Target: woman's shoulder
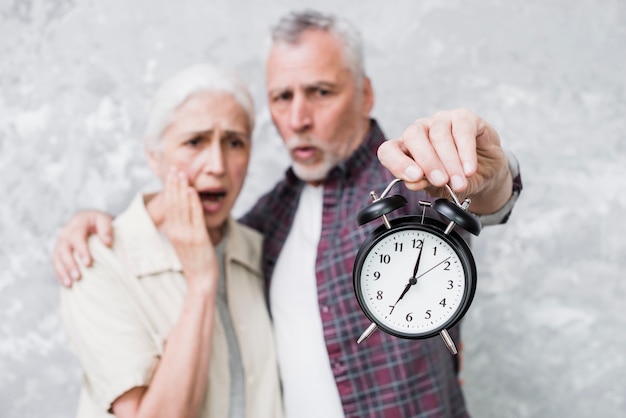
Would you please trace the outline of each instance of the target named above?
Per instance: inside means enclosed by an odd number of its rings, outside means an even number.
[[[159,233],[147,212],[143,200],[143,195],[137,194],[123,212],[116,216],[112,223],[113,237],[111,246],[105,245],[97,235],[91,235],[87,243],[94,260],[94,265],[99,265],[108,269],[123,269],[130,266],[127,259],[134,259],[147,252],[151,253],[154,248],[146,248],[146,243],[153,247],[157,245],[160,240]]]

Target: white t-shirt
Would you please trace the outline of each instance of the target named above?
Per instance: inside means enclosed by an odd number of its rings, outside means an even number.
[[[281,252],[271,279],[270,294],[270,304],[273,320],[279,369],[283,384],[284,404],[287,418],[332,418],[344,416],[340,398],[331,368],[323,334],[323,330],[319,307],[315,269],[318,242],[321,234],[323,190],[323,186],[315,187],[307,184],[302,192],[293,225]]]

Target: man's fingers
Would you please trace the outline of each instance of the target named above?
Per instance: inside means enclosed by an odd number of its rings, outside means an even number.
[[[439,157],[449,177],[449,183],[453,190],[460,192],[466,191],[469,186],[469,177],[475,174],[478,165],[476,145],[477,137],[484,128],[481,119],[471,112],[465,109],[457,109],[450,111],[438,112],[431,120],[429,132],[429,138]]]
[[[59,281],[66,286],[71,287],[72,283],[80,279],[80,271],[76,262],[73,256],[73,249],[69,242],[66,241],[57,243],[55,253],[53,259],[53,264],[58,281]]]
[[[439,157],[437,150],[431,140],[431,129],[435,121],[431,118],[419,119],[405,130],[401,139],[408,151],[410,156],[412,157],[428,179],[430,183],[438,187],[441,187],[448,182],[449,178],[444,166]],[[442,127],[435,127],[439,131],[437,134],[440,140]]]
[[[416,164],[412,158],[405,154],[405,150],[401,141],[402,140],[387,140],[378,149],[377,154],[380,161],[394,176],[408,183],[412,183],[421,181],[424,175],[422,169]]]
[[[110,216],[102,212],[86,210],[76,213],[62,229],[59,234],[53,250],[52,264],[58,281],[64,285],[69,287],[74,282],[80,279],[81,275],[79,267],[79,263],[87,267],[91,266],[93,261],[87,242],[90,235],[96,233],[101,241],[106,245],[111,246],[112,242],[112,220]]]
[[[79,258],[81,263],[86,267],[91,266],[92,262],[91,254],[87,244],[88,235],[75,235],[71,240],[69,244],[73,251],[67,251],[67,255],[69,255],[73,261],[75,259],[70,255],[75,254]],[[75,262],[72,263],[75,267]],[[72,272],[73,276],[76,274]],[[65,264],[68,265],[67,261]]]
[[[443,188],[448,183],[455,193],[475,196],[489,185],[488,180],[494,178],[508,168],[506,156],[502,151],[498,134],[493,128],[479,117],[466,109],[439,112],[431,117],[418,119],[406,129],[400,139],[387,141],[379,147],[378,156],[382,164],[393,174],[404,181],[406,186],[412,190],[425,190],[432,195],[446,194]],[[488,203],[482,206],[491,207],[492,203]]]
[[[474,174],[477,168],[477,153],[476,151],[477,145],[476,141],[479,134],[479,126],[480,121],[477,116],[466,110],[460,109],[454,113],[454,117],[452,125],[452,134],[455,139],[455,142],[464,175],[468,177]]]
[[[99,238],[106,246],[111,247],[113,242],[112,236],[113,236],[112,226],[112,222],[111,218],[102,216],[98,216],[95,220],[95,229],[97,234]]]
[[[433,121],[429,130],[429,140],[436,152],[439,160],[448,179],[447,183],[455,190],[463,190],[467,185],[457,147],[457,139],[453,134],[453,122],[449,114],[443,112],[441,116]],[[444,184],[432,183],[438,186],[442,186]]]
[[[477,170],[478,164],[476,146],[477,136],[485,130],[477,116],[463,108],[451,111],[439,112],[431,117],[418,119],[405,130],[400,140],[401,144],[397,146],[394,152],[383,156],[385,160],[381,160],[385,166],[393,164],[403,165],[394,169],[396,174],[400,174],[402,169],[406,171],[410,164],[398,157],[398,153],[402,151],[415,161],[415,164],[428,179],[433,186],[442,187],[448,183],[454,191],[461,192],[465,191],[469,185],[468,177],[472,176]],[[412,169],[413,174],[419,174],[419,170]],[[390,162],[391,158],[396,158],[396,163]],[[411,187],[421,187],[415,184]]]
[[[421,180],[414,182],[409,182],[405,181],[404,183],[407,188],[407,189],[415,191],[424,190],[426,190],[433,187],[430,182],[426,178],[422,178]]]
[[[56,278],[59,283],[67,287],[71,287],[72,281],[68,273],[66,272],[65,267],[58,257],[55,255],[53,258],[53,266]]]

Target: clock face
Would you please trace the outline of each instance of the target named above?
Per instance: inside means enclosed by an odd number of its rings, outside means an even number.
[[[358,266],[355,277],[355,288],[358,300],[367,316],[384,330],[394,335],[409,338],[424,338],[437,334],[440,330],[450,327],[465,313],[473,296],[475,288],[475,267],[465,243],[459,244],[460,239],[435,232],[431,228],[413,224],[394,228],[383,233],[371,242],[369,250],[359,254]]]

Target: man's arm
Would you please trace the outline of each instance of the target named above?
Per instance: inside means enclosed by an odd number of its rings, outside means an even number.
[[[67,287],[71,287],[74,282],[80,279],[81,275],[76,260],[77,257],[85,267],[89,267],[92,262],[92,257],[87,244],[88,237],[96,233],[100,239],[105,245],[110,247],[113,241],[112,216],[102,212],[92,210],[77,212],[72,218],[61,230],[58,235],[53,252],[53,266],[58,281]]]
[[[408,188],[414,190],[426,189],[430,194],[437,194],[438,190],[448,183],[454,191],[462,196],[472,198],[471,211],[480,215],[494,214],[507,205],[513,195],[514,185],[507,155],[501,146],[499,136],[493,127],[476,115],[464,109],[456,110],[439,112],[431,117],[418,119],[406,129],[400,138],[385,142],[378,150],[378,156],[382,164],[397,177],[403,180]]]

